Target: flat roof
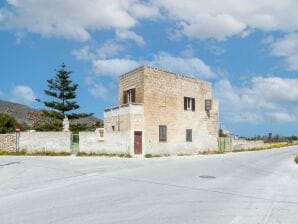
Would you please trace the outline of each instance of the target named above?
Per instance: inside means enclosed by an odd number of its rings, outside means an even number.
[[[165,70],[164,69],[151,66],[147,65],[142,65],[134,69],[119,76],[119,78],[120,78],[138,70],[142,70],[149,69],[155,70],[166,73],[166,74],[171,75],[173,75],[182,78],[190,79],[195,81],[199,81],[199,82],[207,84],[212,85],[211,82],[199,79],[194,77],[195,76],[190,76],[179,73],[177,73]]]

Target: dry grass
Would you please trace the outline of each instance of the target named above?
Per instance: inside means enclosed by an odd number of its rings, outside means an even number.
[[[0,150],[0,156],[4,156],[8,155],[15,156],[66,156],[70,155],[70,153],[65,151],[55,152],[48,150],[32,152],[27,152],[27,150],[25,149],[23,149],[17,152],[10,151]]]
[[[106,157],[116,157],[129,158],[133,157],[129,154],[127,154],[121,153],[122,154],[110,153],[96,153],[92,152],[88,153],[84,152],[79,152],[78,151],[77,156],[97,156],[101,157],[99,156]]]

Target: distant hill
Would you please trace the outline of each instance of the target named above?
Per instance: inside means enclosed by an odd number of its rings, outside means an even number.
[[[30,126],[37,121],[42,119],[42,115],[43,115],[42,111],[35,109],[29,107],[21,104],[6,101],[0,100],[0,111],[1,113],[5,113],[14,117],[18,122],[23,123],[24,123]],[[92,116],[89,117],[83,118],[76,120],[73,123],[92,125],[98,121],[102,120]]]

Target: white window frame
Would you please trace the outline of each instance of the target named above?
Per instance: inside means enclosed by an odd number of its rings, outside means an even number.
[[[127,94],[128,100],[128,104],[132,103],[132,91],[130,90],[129,89]]]

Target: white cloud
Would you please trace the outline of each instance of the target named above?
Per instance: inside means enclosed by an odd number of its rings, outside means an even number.
[[[286,67],[290,70],[298,70],[298,32],[294,33],[289,34],[282,38],[276,41],[271,44],[271,51],[272,55],[281,57],[285,58],[285,60],[288,66]]]
[[[76,59],[81,60],[87,60],[91,58],[89,46],[85,46],[77,50],[73,50],[72,53],[73,57],[74,55]]]
[[[96,55],[100,58],[105,58],[117,55],[120,52],[124,49],[122,46],[118,44],[114,41],[106,41],[101,47],[96,50]]]
[[[283,111],[279,111],[275,112],[271,112],[267,114],[275,120],[282,123],[295,122],[296,122],[298,118],[297,119],[297,115],[291,114],[287,113],[289,112]]]
[[[152,60],[137,60],[122,58],[101,59],[93,60],[93,65],[94,69],[97,74],[102,75],[118,76],[123,74],[141,65],[147,64],[155,67],[159,67],[166,70],[178,73],[181,73],[193,76],[199,78],[207,79],[211,79],[216,77],[216,75],[209,66],[205,64],[202,60],[196,57],[185,58],[177,56],[177,57],[167,53],[162,52],[153,56]]]
[[[211,1],[199,0],[190,0],[186,1],[176,0],[153,0],[154,3],[159,6],[161,10],[165,12],[168,18],[177,22],[177,28],[182,33],[191,38],[198,38],[202,39],[209,38],[214,38],[218,40],[223,40],[228,37],[235,35],[247,36],[251,30],[258,29],[266,32],[271,31],[276,31],[291,32],[298,29],[298,16],[297,12],[298,4],[297,0],[287,0],[283,1],[277,0],[228,0],[224,1],[218,0]]]
[[[228,0],[224,1],[218,0],[211,1],[199,0],[190,0],[186,1],[176,0],[152,0],[148,1],[138,0],[116,0],[112,1],[98,0],[78,0],[74,1],[68,0],[61,1],[57,0],[7,0],[7,5],[0,8],[0,27],[10,29],[25,30],[34,33],[40,34],[47,37],[61,37],[85,41],[91,38],[91,32],[97,30],[106,29],[125,30],[126,34],[120,33],[125,36],[141,45],[144,39],[131,30],[144,19],[149,20],[155,20],[162,17],[167,20],[176,22],[176,30],[191,38],[198,38],[202,39],[211,38],[222,40],[234,35],[239,35],[243,37],[249,35],[251,31],[258,29],[266,32],[275,31],[280,31],[288,33],[298,30],[298,12],[297,14],[298,2],[295,0],[286,0],[282,1],[278,0]],[[159,14],[163,11],[163,17]]]
[[[136,34],[135,32],[127,30],[117,30],[116,33],[116,37],[121,40],[132,40],[138,44],[139,46],[143,46],[145,43],[145,42],[142,36]]]
[[[16,102],[28,105],[31,105],[34,101],[35,103],[36,96],[32,89],[28,86],[27,86],[24,85],[14,86],[11,92],[13,98],[12,100]]]
[[[109,94],[110,92],[108,87],[106,86],[108,85],[104,85],[101,83],[97,83],[93,85],[88,89],[88,90],[91,95],[97,98],[106,100],[107,99],[109,98]]]
[[[100,59],[104,59],[116,55],[124,49],[123,47],[114,41],[106,41],[101,47],[91,50],[91,47],[89,46],[85,46],[79,49],[75,50],[74,49],[71,53],[76,59],[81,60],[87,60]]]
[[[124,1],[120,0],[111,1],[99,0],[95,1],[91,0],[78,0],[74,1],[68,0],[63,1],[55,0],[7,0],[8,5],[0,8],[0,27],[10,29],[20,29],[39,34],[46,37],[62,37],[81,41],[85,41],[91,38],[90,32],[94,30],[107,29],[128,29],[132,28],[138,23],[139,19],[155,17],[159,15],[159,11],[157,7],[147,3],[137,0],[128,0]]]
[[[184,58],[186,57],[177,57],[163,52],[154,56],[154,59],[148,63],[148,64],[178,73],[181,73],[194,76],[197,77],[207,79],[211,79],[216,77],[216,75],[209,66],[205,64],[202,60],[196,57]]]
[[[292,122],[298,120],[298,79],[289,79],[277,77],[253,77],[250,81],[248,86],[240,87],[235,87],[227,80],[222,80],[215,84],[214,91],[215,95],[220,101],[220,106],[221,116],[227,120],[233,122],[254,123],[258,123],[267,120],[271,120],[279,122]]]
[[[123,58],[123,59],[118,58],[115,58],[111,59],[103,59],[93,60],[93,64],[94,70],[97,74],[104,75],[115,76],[115,77],[120,75],[133,69],[136,67],[137,67],[141,64],[139,62],[134,60],[128,59]]]

